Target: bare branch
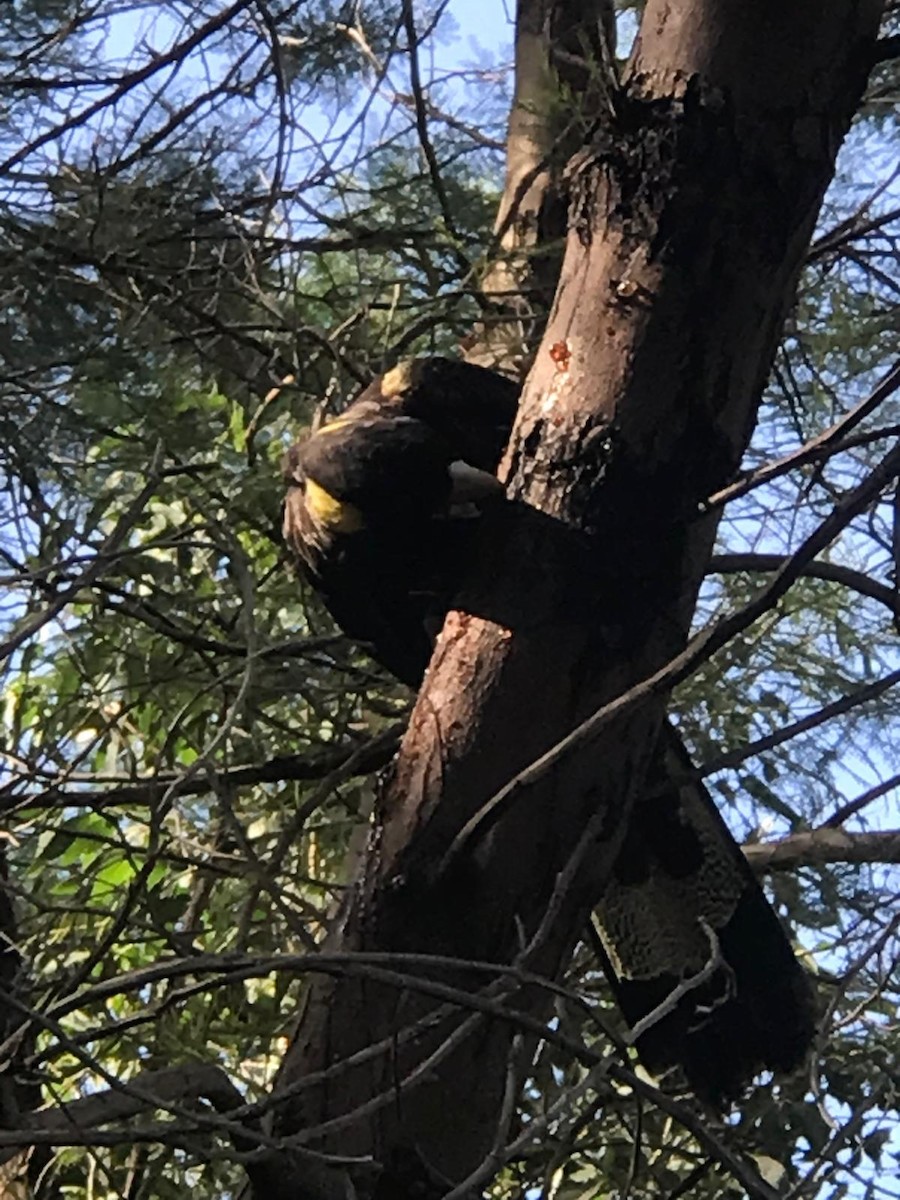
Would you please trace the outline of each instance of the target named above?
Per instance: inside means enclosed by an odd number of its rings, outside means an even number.
[[[85,125],[97,114],[114,105],[127,94],[165,68],[184,59],[213,33],[229,25],[237,15],[252,5],[256,0],[236,0],[233,4],[223,9],[188,37],[176,44],[166,53],[152,56],[144,66],[122,77],[112,91],[94,103],[67,118],[24,146],[0,165],[0,175],[5,175],[10,169],[26,159],[36,150],[53,141],[58,139],[71,130]]]
[[[806,463],[819,461],[844,448],[844,441],[855,427],[890,397],[900,386],[900,362],[896,362],[868,396],[843,417],[801,447],[777,460],[745,474],[733,483],[710,496],[707,502],[709,508],[719,507],[776,478]]]
[[[892,587],[881,583],[860,571],[833,562],[811,562],[800,573],[803,577],[814,578],[837,583],[860,594],[874,599],[887,608],[895,619],[900,615],[900,597]],[[787,555],[753,553],[732,553],[712,556],[709,566],[709,574],[742,573],[772,573],[782,569],[789,560]]]
[[[274,758],[260,765],[229,768],[218,773],[219,784],[233,789],[259,784],[289,782],[314,782],[344,771],[350,763],[354,775],[366,775],[386,765],[397,750],[403,727],[396,724],[367,742],[340,747],[314,757],[292,755]],[[41,793],[23,796],[12,793],[0,802],[0,812],[54,808],[86,808],[94,810],[119,805],[155,805],[164,797],[202,795],[215,789],[213,779],[207,776],[161,774],[153,779],[93,790],[75,785],[65,789],[51,784]]]
[[[746,844],[742,849],[755,871],[792,869],[800,866],[834,864],[900,863],[900,831],[854,832],[831,828],[818,829],[794,833],[774,842]]]
[[[896,774],[887,780],[872,787],[839,807],[827,820],[822,823],[822,828],[839,828],[847,819],[861,811],[870,804],[900,787],[900,774]]]

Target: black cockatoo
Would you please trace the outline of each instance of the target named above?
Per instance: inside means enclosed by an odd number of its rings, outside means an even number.
[[[342,414],[290,449],[286,464],[289,487],[284,510],[284,534],[338,625],[402,682],[417,689],[469,554],[478,504],[504,496],[495,473],[515,418],[519,389],[510,379],[478,367],[437,357],[404,362],[375,381]]]
[[[495,474],[515,418],[519,389],[512,381],[475,365],[434,357],[407,362],[375,380],[342,414],[293,447],[288,455],[284,535],[339,626],[400,680],[416,688],[422,680],[437,635],[471,558],[479,508],[503,501]],[[618,1003],[631,1026],[661,1010],[636,1041],[643,1061],[656,1073],[679,1067],[696,1094],[718,1107],[736,1096],[759,1069],[792,1070],[802,1059],[815,1033],[810,985],[777,918],[706,789],[692,775],[691,761],[670,724],[661,732],[643,797],[635,803],[614,872],[595,914],[604,969]]]

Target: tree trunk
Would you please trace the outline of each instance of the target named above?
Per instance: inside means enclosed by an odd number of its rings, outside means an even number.
[[[564,170],[570,156],[580,148],[596,115],[609,110],[614,82],[615,19],[612,0],[517,0],[514,92],[506,140],[506,177],[495,226],[496,249],[482,282],[482,296],[489,302],[484,316],[468,340],[466,360],[522,379],[539,342],[558,281],[567,224]]]
[[[615,115],[571,165],[574,196],[562,282],[527,386],[506,466],[511,508],[486,530],[483,554],[460,611],[447,620],[381,807],[379,833],[334,944],[343,951],[417,952],[520,965],[553,977],[567,960],[586,915],[601,895],[623,836],[627,805],[643,783],[666,701],[665,687],[655,687],[545,769],[534,769],[487,812],[488,801],[598,708],[653,674],[682,649],[714,532],[702,501],[731,477],[744,451],[785,312],[837,151],[863,87],[881,5],[871,2],[799,0],[779,8],[737,0],[650,0]],[[411,1156],[436,1190],[495,1165],[529,1049],[510,1023],[442,1003],[442,986],[480,994],[482,1010],[498,998],[527,1015],[544,1011],[541,989],[488,977],[473,970],[418,967],[406,961],[403,970],[429,982],[431,997],[384,980],[372,965],[314,983],[280,1080],[279,1133],[300,1132],[317,1151],[374,1158],[386,1167],[374,1192],[363,1167],[359,1194],[404,1197]],[[340,1067],[347,1057],[381,1045],[363,1061]],[[332,1195],[344,1194],[337,1169]]]

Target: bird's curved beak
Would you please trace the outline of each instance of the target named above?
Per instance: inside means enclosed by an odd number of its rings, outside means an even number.
[[[471,465],[462,460],[456,460],[450,464],[449,472],[452,483],[450,501],[451,505],[476,504],[503,497],[505,490],[503,486],[495,476]]]

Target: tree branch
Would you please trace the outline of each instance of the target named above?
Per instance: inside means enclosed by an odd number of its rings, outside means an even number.
[[[341,746],[315,757],[299,755],[279,756],[261,764],[231,768],[217,773],[215,779],[219,786],[235,788],[267,783],[292,782],[315,782],[345,768],[354,759],[352,775],[366,775],[385,766],[395,754],[405,725],[397,723],[365,743]],[[98,809],[118,805],[153,805],[163,797],[198,795],[214,790],[214,779],[205,775],[188,777],[182,783],[180,775],[161,774],[152,779],[107,788],[90,790],[74,784],[65,788],[52,785],[39,794],[20,796],[10,792],[0,801],[0,813],[20,810],[76,807]]]
[[[871,803],[892,791],[900,787],[900,774],[896,774],[888,779],[875,785],[842,805],[826,820],[822,824],[822,828],[836,828],[840,826],[850,817],[856,814]]]
[[[25,160],[33,152],[70,131],[83,126],[99,113],[115,104],[137,86],[147,81],[163,69],[184,59],[213,33],[224,28],[241,12],[251,6],[254,0],[237,0],[232,5],[222,10],[181,42],[177,43],[164,53],[152,54],[143,66],[123,77],[112,91],[84,109],[70,116],[24,146],[0,165],[0,174],[6,175],[10,168]]]
[[[896,618],[900,614],[900,595],[890,586],[880,583],[864,573],[840,564],[824,562],[811,562],[803,568],[799,575],[834,582],[875,600],[889,609]],[[771,573],[780,570],[789,560],[789,556],[776,554],[740,553],[713,555],[709,565],[709,574],[750,572]]]
[[[826,519],[781,566],[772,581],[741,609],[717,621],[695,635],[684,650],[663,666],[597,710],[500,788],[459,830],[442,859],[440,870],[444,872],[476,835],[481,840],[509,808],[532,786],[565,759],[591,743],[613,719],[658,695],[668,693],[739,633],[748,628],[783,597],[807,566],[900,472],[900,446],[894,447],[859,485],[843,496]],[[900,669],[798,723],[752,744],[755,752],[770,748],[848,708],[876,696],[900,682]],[[722,756],[704,770],[704,775],[743,760],[751,751],[746,747],[736,753]]]
[[[700,773],[700,778],[706,778],[721,770],[737,766],[749,758],[762,754],[783,744],[795,737],[820,726],[833,719],[877,698],[900,683],[900,668],[887,675],[843,696],[806,717],[715,758],[706,763]]]
[[[900,361],[897,361],[868,396],[843,417],[802,446],[786,455],[757,469],[743,473],[737,480],[711,495],[706,502],[709,508],[719,507],[761,485],[785,474],[797,467],[812,462],[817,462],[847,447],[844,441],[855,427],[900,388]]]
[[[840,829],[823,827],[813,830],[793,833],[775,842],[746,844],[742,849],[754,871],[782,870],[802,866],[835,863],[861,864],[868,863],[900,863],[900,830],[868,832],[850,832]]]

